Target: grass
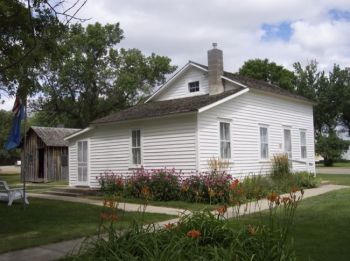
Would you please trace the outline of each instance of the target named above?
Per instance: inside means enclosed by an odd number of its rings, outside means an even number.
[[[37,199],[29,198],[30,205],[23,209],[22,203],[18,201],[9,207],[3,202],[0,203],[0,215],[1,219],[0,234],[0,252],[3,252],[56,242],[96,234],[100,220],[100,215],[102,207],[92,205],[51,200]],[[119,210],[118,215],[120,218],[116,225],[119,230],[125,228],[133,221],[141,216],[135,212],[126,212]],[[144,222],[149,223],[170,219],[174,217],[163,214],[144,213]]]
[[[334,163],[333,167],[337,167],[350,168],[350,162],[338,162]],[[323,163],[316,163],[316,167],[325,167]]]
[[[350,238],[350,228],[349,224],[350,216],[350,189],[342,189],[304,200],[297,210],[294,227],[292,234],[298,260],[335,260],[339,261],[344,260],[349,260],[350,252],[349,246]],[[244,217],[241,222],[245,224],[250,224],[258,222],[259,218],[259,214]],[[230,220],[233,226],[239,226],[243,224],[234,220]],[[267,218],[267,212],[263,212],[263,216]]]
[[[29,192],[36,193],[40,193],[48,190],[54,187],[64,186],[68,185],[66,181],[54,181],[56,182],[42,183],[26,183],[26,188]],[[0,174],[0,180],[6,180],[10,188],[22,187],[22,182],[20,178],[20,174]]]
[[[330,182],[330,183],[338,185],[349,185],[350,187],[350,174],[317,174],[317,177],[319,177],[323,180],[331,181]]]

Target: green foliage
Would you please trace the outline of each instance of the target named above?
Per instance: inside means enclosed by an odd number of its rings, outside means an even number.
[[[0,18],[1,22],[0,27],[1,34],[0,43],[0,96],[2,91],[10,95],[14,95],[17,91],[22,98],[29,94],[31,95],[37,92],[40,88],[40,84],[38,80],[38,72],[43,62],[56,47],[56,38],[61,32],[65,30],[65,26],[59,21],[47,3],[49,1],[29,1],[31,8],[30,13],[27,6],[24,1],[16,0],[2,0],[0,3]],[[58,6],[62,5],[59,2]]]
[[[152,194],[152,198],[153,200],[164,201],[175,200],[179,199],[180,186],[178,174],[177,176],[175,172],[163,170],[161,169],[152,175],[150,181],[150,189]]]
[[[118,23],[102,25],[97,23],[84,27],[79,24],[71,25],[68,31],[60,36],[60,47],[58,51],[54,52],[43,68],[41,81],[43,86],[42,96],[31,104],[33,110],[41,114],[37,119],[44,119],[43,124],[54,125],[57,121],[68,127],[86,127],[92,120],[123,109],[136,104],[143,97],[149,95],[153,87],[165,82],[165,75],[174,71],[177,67],[170,65],[170,58],[153,54],[146,56],[137,49],[117,49],[117,45],[124,37],[123,32]]]
[[[278,65],[274,62],[271,62],[267,59],[262,60],[262,59],[247,60],[239,70],[239,75],[247,76],[258,80],[262,80],[279,86],[280,87],[288,90],[293,92],[295,89],[295,75],[290,71],[286,69],[282,66]]]
[[[332,166],[335,160],[342,158],[341,157],[342,153],[348,149],[350,145],[350,142],[340,139],[334,132],[330,132],[328,136],[320,135],[317,138],[316,148],[316,152],[324,158],[324,165],[327,166]]]
[[[287,154],[281,154],[277,155],[274,155],[272,161],[271,171],[271,175],[272,179],[280,179],[287,178],[292,174],[290,166],[289,159]]]
[[[294,173],[294,177],[296,186],[299,188],[314,188],[319,187],[320,183],[321,183],[321,179],[307,172],[296,172],[298,173]]]
[[[293,193],[282,204],[282,211],[277,211],[276,199],[271,199],[269,211],[269,222],[256,224],[247,226],[234,221],[241,226],[237,229],[220,214],[216,215],[208,211],[195,212],[181,217],[177,224],[168,224],[162,229],[155,226],[141,226],[136,223],[127,230],[121,233],[112,229],[107,225],[100,233],[108,233],[107,239],[99,237],[83,244],[78,254],[70,256],[66,260],[107,260],[111,259],[122,260],[295,260],[295,255],[290,233],[294,218],[296,208],[301,198],[296,198]]]

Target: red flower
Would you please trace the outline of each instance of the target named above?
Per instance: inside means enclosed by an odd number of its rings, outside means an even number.
[[[187,236],[193,238],[197,238],[201,236],[201,235],[200,231],[193,229],[187,232]]]
[[[100,214],[100,218],[103,220],[108,220],[109,218],[109,214],[104,212],[103,212]]]

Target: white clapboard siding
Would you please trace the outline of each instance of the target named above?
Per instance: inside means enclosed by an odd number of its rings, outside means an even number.
[[[171,168],[188,173],[196,170],[196,117],[193,113],[189,115],[174,116],[166,119],[154,119],[134,121],[131,123],[124,123],[100,126],[87,134],[89,138],[89,186],[94,187],[98,187],[98,182],[97,177],[106,171],[112,171],[119,174],[131,175],[132,171],[132,167],[130,158],[131,152],[131,130],[136,129],[141,129],[142,157],[144,169]],[[78,136],[75,140],[71,140],[70,151],[70,185],[74,186],[76,182],[77,171],[76,142],[84,138]]]
[[[293,159],[300,161],[301,156],[300,141],[300,129],[305,129],[307,132],[307,161],[314,163],[313,111],[311,105],[288,99],[258,92],[250,92],[203,112],[199,114],[198,119],[199,139],[198,137],[199,149],[199,166],[202,171],[208,169],[208,160],[212,157],[219,157],[219,121],[223,120],[231,122],[232,159],[230,161],[230,173],[237,175],[246,175],[250,173],[260,174],[267,174],[272,166],[270,161],[265,162],[260,160],[260,145],[259,124],[263,124],[268,126],[269,141],[269,154],[271,158],[275,154],[283,152],[283,130],[285,125],[291,128],[292,142],[292,149]],[[308,169],[304,163],[293,163],[293,169],[299,171]],[[311,170],[314,171],[314,164]]]
[[[176,79],[172,82],[168,84],[168,86],[159,92],[160,93],[151,100],[156,101],[167,100],[180,98],[206,94],[209,93],[209,87],[208,82],[207,73],[202,70],[192,66],[190,66],[183,74],[182,76]],[[200,91],[198,92],[190,93],[188,89],[188,82],[199,81],[200,87]]]

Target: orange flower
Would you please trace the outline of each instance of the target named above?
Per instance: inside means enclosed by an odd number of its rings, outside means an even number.
[[[217,211],[219,215],[224,215],[226,213],[227,209],[227,205],[223,205],[225,206],[219,207],[215,210]]]
[[[239,180],[237,179],[236,179],[231,183],[230,188],[230,189],[234,190],[238,185],[239,184]]]
[[[114,208],[114,204],[113,200],[109,200],[108,203],[108,207],[110,208]]]
[[[279,195],[277,193],[273,192],[271,193],[267,196],[267,198],[268,200],[272,202],[277,202],[279,198]]]
[[[291,193],[293,193],[297,192],[298,188],[296,186],[292,186],[291,191]]]
[[[109,219],[113,222],[117,220],[118,218],[119,217],[115,214],[111,214],[109,217]]]
[[[201,236],[201,235],[200,231],[193,229],[187,232],[187,236],[193,238],[197,238]]]
[[[167,230],[171,230],[175,225],[174,223],[167,223],[169,224],[165,224],[164,226]]]
[[[109,214],[104,212],[103,212],[100,214],[100,218],[103,220],[108,220],[109,218]]]
[[[255,227],[251,225],[248,225],[248,233],[253,236],[257,234],[258,228]]]
[[[148,187],[143,187],[141,190],[141,195],[145,198],[149,198],[150,194],[150,191]]]
[[[282,200],[283,203],[286,204],[290,202],[290,198],[288,197],[283,197]]]

